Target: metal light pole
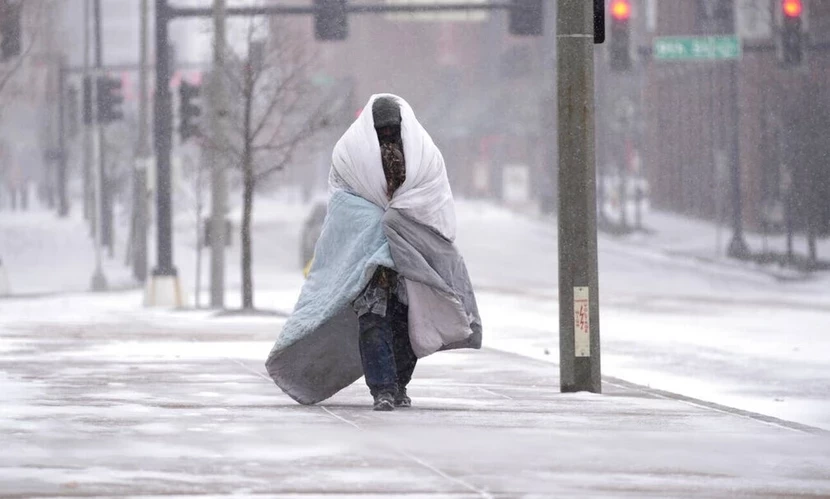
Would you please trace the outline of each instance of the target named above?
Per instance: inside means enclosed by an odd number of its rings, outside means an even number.
[[[102,218],[98,226],[102,232],[102,243],[108,247],[110,258],[114,253],[114,236],[112,200],[106,169],[106,146],[104,130],[101,119],[97,114],[98,98],[98,78],[104,75],[103,70],[103,52],[101,0],[93,0],[95,55],[95,72],[92,85],[95,89],[92,104],[96,111],[92,114],[97,116],[93,127],[97,142],[97,159],[96,164],[99,187],[101,191],[100,198],[101,207],[98,211]]]
[[[157,263],[146,291],[145,302],[148,306],[168,306],[179,307],[184,304],[176,269],[173,263],[172,228],[172,212],[171,208],[172,196],[171,174],[172,118],[170,83],[168,24],[170,17],[169,7],[166,0],[156,0],[155,22],[156,36],[156,89],[154,123],[154,131],[156,158],[156,193]]]
[[[138,137],[134,167],[133,196],[133,226],[132,257],[133,275],[139,282],[145,282],[147,275],[147,241],[148,209],[146,201],[147,197],[147,177],[152,161],[152,151],[149,135],[148,87],[147,80],[149,7],[149,0],[141,0],[140,25],[139,68],[139,81],[138,85],[139,99],[139,118]]]
[[[210,227],[211,241],[211,282],[210,299],[211,307],[220,308],[224,307],[225,275],[225,247],[226,241],[225,222],[227,199],[227,186],[225,166],[222,155],[217,146],[222,143],[224,134],[222,121],[226,112],[227,103],[224,89],[225,67],[225,31],[226,9],[225,0],[214,0],[213,18],[214,22],[214,51],[212,77],[210,82],[211,102],[209,113],[210,138],[212,142],[209,155],[211,168],[212,196]]]
[[[92,164],[93,158],[91,130],[89,126],[83,126],[83,197],[84,195],[83,205],[84,215],[86,219],[90,221],[90,226],[94,232],[96,226],[94,208],[92,200],[91,186],[92,182]],[[89,78],[90,52],[89,20],[90,18],[90,0],[84,0],[83,24],[84,28],[84,37],[83,77],[85,82]]]
[[[98,112],[98,96],[97,79],[102,66],[100,30],[100,0],[93,0],[94,15],[96,19],[94,24],[95,28],[96,59],[95,64],[95,70],[90,78],[91,98],[91,121],[89,134],[91,142],[91,163],[93,172],[94,192],[94,214],[95,268],[91,284],[92,291],[104,291],[108,289],[108,284],[102,268],[101,253],[103,230],[103,174],[101,166],[101,136]],[[85,76],[89,77],[91,73],[87,72]]]
[[[68,155],[66,143],[66,111],[65,107],[66,91],[66,60],[62,56],[59,64],[58,87],[59,91],[58,100],[58,138],[59,142],[58,149],[59,150],[57,179],[58,201],[58,216],[65,219],[69,213],[69,202],[67,194],[67,181]]]
[[[733,234],[727,250],[728,256],[740,259],[747,259],[750,255],[750,251],[744,237],[743,229],[742,206],[741,178],[740,171],[740,102],[738,60],[730,62],[730,80],[732,104],[732,116],[733,120],[732,127],[734,135],[732,146],[730,166],[732,194]]]
[[[562,392],[588,391],[601,394],[596,212],[596,186],[594,99],[594,5],[584,0],[557,0],[557,54],[559,177],[559,265],[560,349],[560,388]]]

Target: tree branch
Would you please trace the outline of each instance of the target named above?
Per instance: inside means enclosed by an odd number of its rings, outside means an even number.
[[[0,93],[1,95],[5,88],[20,69],[35,45],[41,30],[39,29],[35,29],[32,34],[29,44],[21,54],[21,55],[17,57],[12,66],[0,76]],[[34,24],[39,27],[44,13],[43,5],[38,5],[37,15],[34,20]],[[21,38],[23,35],[23,31],[21,27]],[[23,12],[21,10],[21,16],[23,16]]]

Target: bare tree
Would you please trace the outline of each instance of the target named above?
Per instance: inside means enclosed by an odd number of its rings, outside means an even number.
[[[3,136],[8,146],[2,151],[3,161],[0,167],[0,189],[5,184],[11,192],[12,204],[19,194],[24,211],[27,204],[27,185],[32,173],[13,160],[14,151],[23,143],[38,140],[30,136],[24,137],[17,127],[7,126],[8,114],[17,113],[12,119],[23,117],[31,117],[38,108],[37,101],[44,102],[44,86],[39,83],[47,80],[41,78],[45,73],[48,77],[49,69],[34,65],[36,53],[42,63],[48,54],[43,53],[43,35],[48,29],[47,23],[50,0],[35,0],[20,2],[15,5],[3,0],[0,4],[0,16],[16,15],[10,9],[19,9],[20,23],[20,39],[21,49],[19,55],[0,62],[0,126]]]
[[[283,170],[298,158],[305,144],[317,133],[329,125],[335,105],[334,99],[313,85],[311,80],[315,59],[310,43],[297,31],[288,24],[279,22],[261,23],[251,20],[248,26],[246,43],[247,53],[242,61],[230,53],[226,67],[229,94],[233,103],[229,108],[224,137],[205,137],[207,146],[218,148],[241,173],[243,213],[240,230],[242,277],[242,305],[244,309],[254,309],[252,266],[253,260],[251,230],[255,192],[270,176]]]
[[[181,181],[173,181],[176,188],[176,213],[186,212],[193,217],[193,221],[195,228],[195,281],[194,292],[195,306],[198,310],[201,306],[202,254],[205,243],[205,215],[204,211],[207,197],[209,175],[207,167],[197,149],[186,148],[182,156]]]
[[[44,17],[48,7],[46,0],[22,2],[20,6],[21,26],[21,33],[20,33],[22,48],[20,55],[0,64],[0,113],[4,104],[30,90],[28,84],[20,78],[16,78],[17,74],[24,76],[22,71],[26,66],[34,47],[36,47],[44,29]],[[8,11],[11,7],[4,3],[0,3],[0,15],[9,15]]]

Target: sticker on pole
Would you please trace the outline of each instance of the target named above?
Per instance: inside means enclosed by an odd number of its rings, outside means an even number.
[[[575,357],[590,357],[590,318],[589,287],[574,287],[574,335]]]

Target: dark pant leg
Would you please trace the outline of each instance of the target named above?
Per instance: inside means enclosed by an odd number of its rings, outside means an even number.
[[[393,335],[393,331],[390,320],[393,314],[388,314],[384,317],[368,312],[359,318],[360,338],[359,344],[362,363],[365,379],[372,395],[376,396],[381,393],[394,394],[397,388],[397,382]]]
[[[417,362],[417,358],[412,348],[409,335],[408,314],[408,307],[398,302],[397,298],[390,301],[391,315],[391,324],[393,332],[393,348],[396,366],[397,386],[401,388],[405,388],[411,380]]]

